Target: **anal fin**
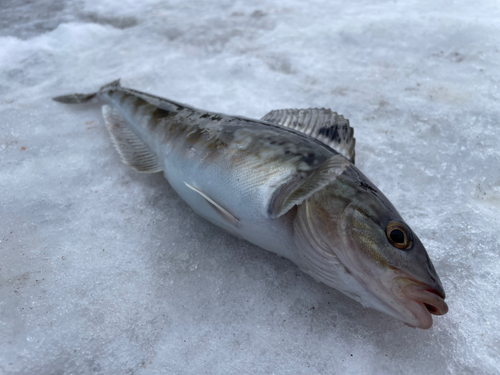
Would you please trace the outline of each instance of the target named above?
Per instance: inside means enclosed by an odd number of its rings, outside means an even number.
[[[226,221],[230,224],[235,225],[233,226],[238,226],[240,220],[224,208],[219,204],[205,194],[200,190],[195,187],[192,186],[185,182],[183,183],[190,189],[196,192],[203,197],[208,204]]]
[[[124,163],[130,166],[140,172],[150,173],[161,172],[163,168],[157,155],[142,139],[138,137],[130,127],[126,119],[123,118],[117,110],[105,104],[102,108],[103,116],[105,120],[106,126],[110,133],[114,144]]]

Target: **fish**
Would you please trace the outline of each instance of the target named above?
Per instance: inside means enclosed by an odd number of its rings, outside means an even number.
[[[104,121],[122,161],[140,173],[162,172],[174,190],[201,217],[230,233],[291,261],[317,281],[336,289],[365,306],[377,310],[416,328],[429,329],[433,323],[433,315],[445,315],[448,311],[444,288],[423,244],[387,198],[355,165],[355,144],[354,131],[348,120],[329,109],[321,108],[273,110],[259,120],[210,112],[122,86],[119,79],[90,94],[74,94],[55,97],[54,101],[70,104],[92,102],[101,103]]]

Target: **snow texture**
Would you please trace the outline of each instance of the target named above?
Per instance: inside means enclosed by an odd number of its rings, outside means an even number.
[[[0,0],[0,374],[498,374],[500,366],[500,109],[499,3],[494,1],[284,1],[78,0]],[[357,166],[388,196],[426,246],[446,290],[450,313],[435,320],[432,330],[418,330],[363,306],[305,275],[291,262],[237,239],[199,218],[175,193],[161,175],[138,174],[122,163],[104,126],[100,108],[95,105],[67,106],[50,101],[50,97],[75,92],[90,92],[119,77],[123,85],[213,111],[259,118],[273,109],[327,107],[344,115],[355,129]]]

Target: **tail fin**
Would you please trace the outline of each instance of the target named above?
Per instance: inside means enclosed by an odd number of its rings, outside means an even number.
[[[121,87],[120,83],[120,79],[118,79],[101,87],[99,92],[90,94],[76,94],[64,95],[52,98],[54,101],[67,104],[76,104],[88,102],[94,98],[95,98],[98,93],[108,89],[112,89],[114,88]]]

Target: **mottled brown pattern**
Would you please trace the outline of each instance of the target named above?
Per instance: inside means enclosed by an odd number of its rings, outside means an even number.
[[[240,183],[250,186],[260,186],[267,183],[271,175],[281,175],[285,169],[288,174],[306,174],[315,169],[328,158],[337,153],[327,146],[295,130],[262,121],[230,116],[198,110],[185,105],[136,91],[119,87],[113,87],[100,94],[106,96],[117,105],[122,113],[132,121],[140,125],[144,132],[174,151],[178,154],[194,157],[193,163],[209,163],[224,166],[238,171],[246,179]],[[290,178],[284,175],[283,180]]]

